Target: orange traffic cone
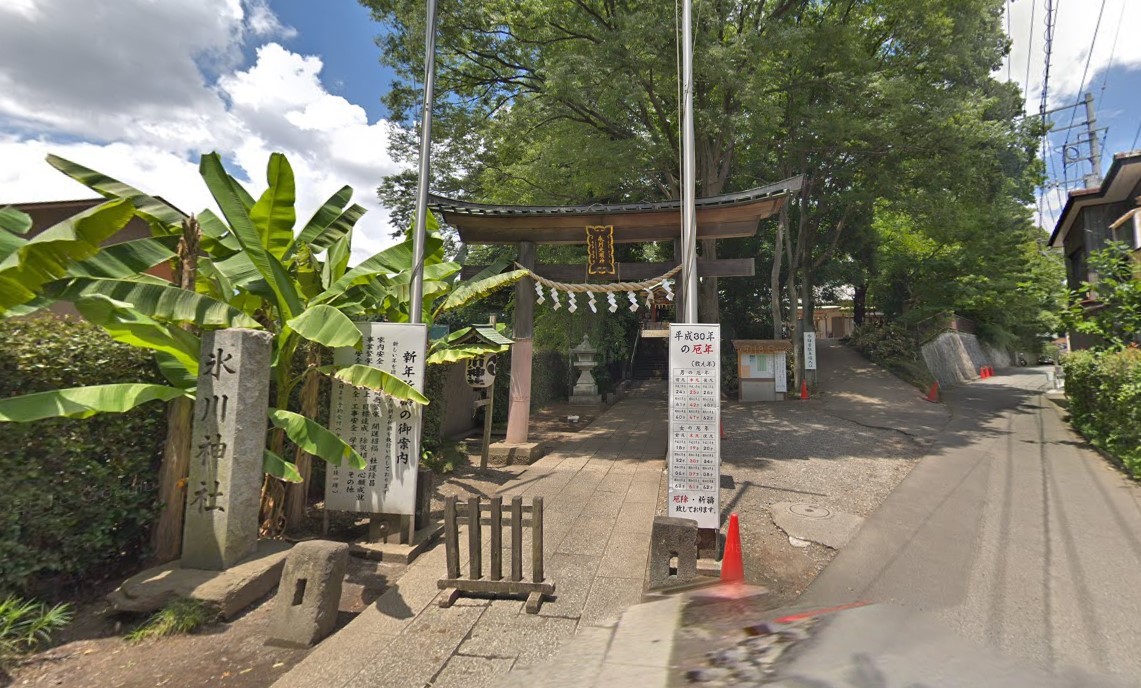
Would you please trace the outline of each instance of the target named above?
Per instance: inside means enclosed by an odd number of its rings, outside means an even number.
[[[731,513],[727,529],[726,540],[721,569],[721,583],[741,583],[745,582],[738,517],[736,513]]]
[[[805,400],[809,399],[809,395],[807,385],[805,380],[802,380],[802,383],[800,393],[800,399]]]
[[[938,403],[939,399],[939,387],[938,382],[934,382],[931,386],[925,398],[928,402]]]

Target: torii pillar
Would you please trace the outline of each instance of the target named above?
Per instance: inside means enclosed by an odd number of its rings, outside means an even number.
[[[515,341],[511,353],[510,396],[506,445],[519,445],[519,453],[527,452],[528,458],[533,458],[527,450],[533,353],[532,339],[535,293],[531,278],[524,278],[515,284],[515,305],[513,321],[513,337]],[[533,241],[519,241],[517,263],[526,268],[533,270],[535,266],[536,248]],[[507,456],[509,464],[513,456]]]

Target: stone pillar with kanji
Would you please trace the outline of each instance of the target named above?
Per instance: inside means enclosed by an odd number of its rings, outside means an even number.
[[[225,571],[255,551],[258,539],[260,498],[268,411],[272,334],[264,331],[235,328],[203,332],[194,416],[181,567]]]

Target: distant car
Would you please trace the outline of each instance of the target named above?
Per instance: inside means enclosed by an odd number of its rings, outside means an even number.
[[[1045,355],[1040,355],[1037,361],[1039,365],[1052,365],[1056,362],[1051,356]]]

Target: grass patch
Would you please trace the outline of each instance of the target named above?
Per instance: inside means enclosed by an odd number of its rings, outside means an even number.
[[[40,644],[49,642],[52,634],[67,625],[73,619],[73,612],[68,604],[58,604],[49,608],[46,604],[29,601],[10,595],[0,603],[0,667],[22,654],[35,650]]]
[[[215,620],[218,616],[217,611],[209,604],[196,600],[184,598],[176,598],[142,624],[126,635],[127,642],[138,643],[148,640],[179,634],[187,634]]]

